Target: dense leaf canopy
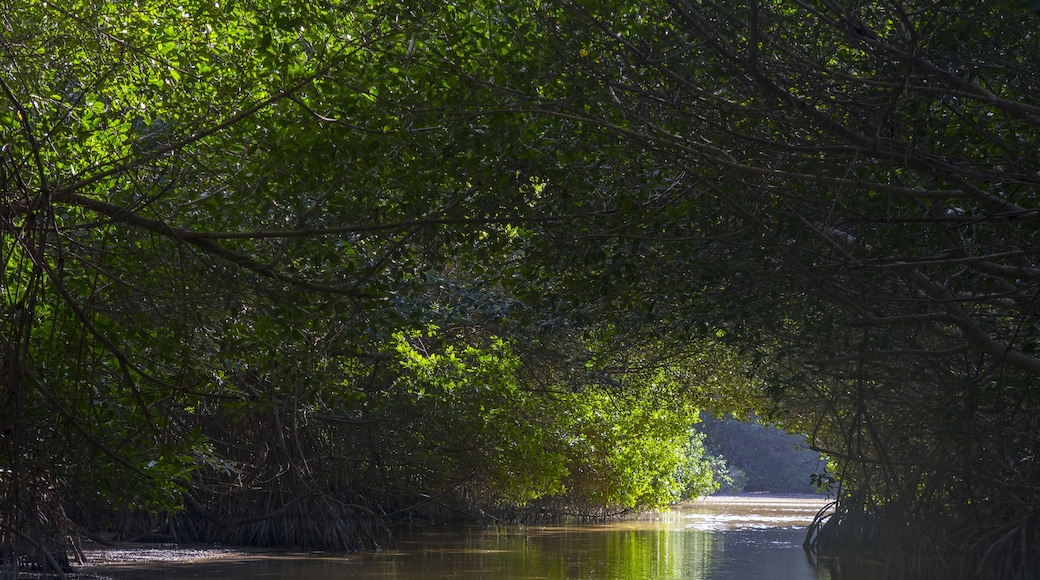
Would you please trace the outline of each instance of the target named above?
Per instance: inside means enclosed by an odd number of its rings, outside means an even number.
[[[926,546],[947,546],[973,570],[1006,576],[1037,563],[1015,550],[1038,532],[1021,506],[1037,504],[1038,308],[1037,219],[1040,21],[1027,2],[662,1],[300,2],[9,2],[0,18],[2,292],[2,524],[22,541],[37,541],[48,520],[114,529],[127,507],[154,514],[175,537],[359,547],[377,536],[373,521],[435,507],[517,509],[534,502],[585,515],[658,505],[711,487],[692,428],[699,407],[741,414],[756,411],[804,432],[835,461],[842,501],[819,546],[850,538],[893,556],[925,556]],[[316,510],[332,515],[325,530],[274,524]]]

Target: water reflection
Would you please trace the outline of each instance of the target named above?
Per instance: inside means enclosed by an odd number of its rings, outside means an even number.
[[[503,528],[465,533],[460,537],[449,532],[441,534],[420,533],[401,544],[399,553],[379,555],[365,554],[349,558],[367,571],[363,578],[435,578],[446,577],[491,578],[505,580],[542,578],[655,579],[688,577],[687,571],[702,568],[705,562],[709,562],[717,541],[714,534],[688,533],[680,530],[644,529],[619,529],[613,526],[572,527]]]
[[[395,550],[373,553],[337,554],[263,554],[218,561],[176,565],[137,564],[106,568],[104,572],[116,578],[195,579],[263,578],[268,579],[306,578],[328,580],[349,578],[368,579],[462,578],[504,580],[561,579],[620,580],[729,579],[832,580],[830,572],[816,569],[800,548],[804,530],[824,501],[747,499],[721,500],[712,498],[647,521],[631,521],[602,525],[566,526],[504,526],[487,529],[418,527],[400,532]]]

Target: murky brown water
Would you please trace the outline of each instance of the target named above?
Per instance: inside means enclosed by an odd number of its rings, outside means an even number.
[[[563,526],[427,527],[398,532],[396,549],[382,552],[345,554],[321,553],[243,553],[186,551],[182,562],[137,561],[90,569],[120,579],[215,579],[225,580],[255,578],[272,580],[306,578],[312,580],[454,578],[506,580],[560,579],[661,580],[683,579],[722,580],[830,580],[838,578],[829,570],[813,564],[801,548],[805,528],[825,502],[821,499],[709,498],[645,521],[629,521],[600,525]],[[852,579],[874,577],[856,574]]]

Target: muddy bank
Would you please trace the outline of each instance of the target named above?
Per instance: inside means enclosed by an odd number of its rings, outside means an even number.
[[[88,580],[111,580],[111,574],[117,574],[120,569],[152,565],[161,566],[171,564],[185,565],[211,563],[223,561],[240,561],[252,558],[258,558],[276,551],[267,548],[229,547],[198,545],[126,543],[110,547],[84,548],[83,553],[85,561],[74,566],[75,572],[69,575],[69,579]]]

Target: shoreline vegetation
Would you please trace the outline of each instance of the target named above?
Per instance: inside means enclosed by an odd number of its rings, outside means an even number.
[[[123,566],[149,565],[188,565],[198,563],[236,562],[269,557],[306,557],[310,555],[326,553],[282,547],[228,546],[216,544],[187,543],[116,542],[108,547],[87,541],[82,551],[84,558],[83,562],[76,564],[66,576],[71,580],[107,580]],[[821,495],[815,494],[753,492],[733,495],[711,495],[683,502],[673,507],[704,505],[725,506],[772,505],[788,503],[824,507],[830,500]],[[630,514],[627,518],[635,520],[654,520],[666,517],[670,510]],[[481,522],[455,523],[454,525],[479,526]],[[503,525],[520,526],[524,524],[507,523]],[[427,524],[436,527],[445,524]],[[400,523],[405,526],[415,524]],[[578,525],[596,525],[586,523]]]

